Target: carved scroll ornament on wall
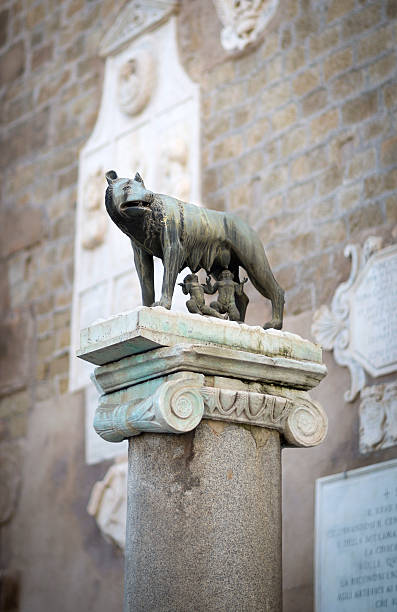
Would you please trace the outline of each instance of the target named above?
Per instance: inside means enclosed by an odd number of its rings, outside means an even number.
[[[224,27],[221,33],[221,42],[223,47],[228,51],[243,50],[246,46],[255,42],[263,31],[270,20],[274,15],[278,6],[279,0],[213,0],[220,20]]]
[[[351,379],[351,387],[344,395],[346,402],[352,402],[366,384],[366,372],[373,377],[382,376],[397,371],[397,244],[381,249],[382,239],[378,237],[369,237],[362,248],[358,245],[348,245],[344,252],[346,257],[351,256],[351,270],[349,279],[337,288],[330,307],[323,305],[314,314],[312,328],[313,337],[327,350],[333,350],[336,363],[349,368]]]
[[[117,545],[121,550],[125,548],[126,511],[127,501],[127,480],[128,464],[127,457],[122,456],[108,470],[103,480],[96,482],[92,490],[87,508],[88,513],[96,519],[99,528],[106,540]]]

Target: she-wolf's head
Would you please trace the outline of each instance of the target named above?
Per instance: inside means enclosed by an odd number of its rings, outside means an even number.
[[[138,209],[147,209],[154,200],[154,193],[146,189],[143,180],[137,172],[134,179],[120,178],[114,170],[110,170],[105,175],[109,186],[108,191],[113,204],[120,214],[128,216]]]

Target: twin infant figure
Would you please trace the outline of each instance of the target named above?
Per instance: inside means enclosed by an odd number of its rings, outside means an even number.
[[[240,313],[236,305],[236,296],[243,294],[243,288],[248,279],[247,277],[241,282],[235,282],[233,279],[233,273],[227,269],[220,272],[219,279],[211,286],[211,277],[207,275],[206,284],[200,284],[197,274],[190,274],[185,277],[183,283],[179,283],[185,295],[190,294],[190,298],[186,303],[189,312],[211,316],[223,319],[227,318],[233,321],[241,321]],[[211,302],[210,307],[205,303],[204,294],[208,294],[212,295],[218,290],[218,297],[216,301]]]

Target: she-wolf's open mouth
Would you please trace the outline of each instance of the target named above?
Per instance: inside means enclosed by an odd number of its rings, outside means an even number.
[[[146,208],[150,206],[150,204],[151,203],[140,200],[135,200],[137,201],[123,202],[120,206],[120,211],[124,211],[130,208]]]
[[[120,211],[124,211],[130,208],[146,208],[150,206],[154,199],[154,194],[149,191],[144,194],[144,199],[128,200],[124,202],[120,205]]]

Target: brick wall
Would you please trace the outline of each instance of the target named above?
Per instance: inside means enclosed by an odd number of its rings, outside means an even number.
[[[396,130],[397,80],[397,5],[394,0],[369,2],[358,0],[281,0],[278,14],[270,25],[263,43],[257,49],[238,58],[226,59],[209,71],[203,82],[203,187],[206,201],[214,208],[232,210],[247,217],[264,240],[270,262],[281,285],[286,288],[286,312],[291,315],[312,309],[329,300],[348,268],[342,253],[344,245],[361,239],[365,232],[388,231],[397,221],[397,135]]]

